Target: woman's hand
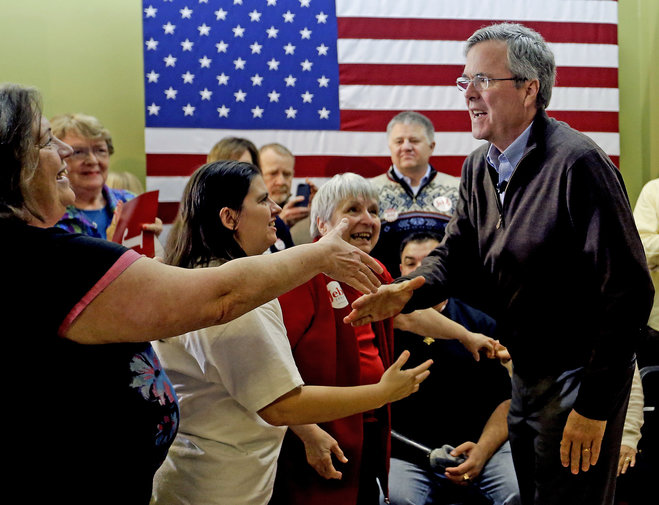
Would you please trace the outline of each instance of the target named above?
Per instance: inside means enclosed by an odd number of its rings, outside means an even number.
[[[617,474],[619,476],[626,473],[627,469],[635,466],[637,450],[633,448],[623,444],[621,446],[618,465]]]
[[[497,344],[495,340],[480,333],[467,332],[465,336],[461,340],[461,342],[466,349],[471,353],[476,361],[480,360],[480,352],[481,350],[485,351],[487,358],[491,359],[496,357],[496,352]]]
[[[384,388],[385,393],[386,403],[390,403],[404,398],[417,391],[418,391],[420,383],[424,381],[430,374],[429,368],[434,361],[428,360],[412,369],[402,370],[403,365],[406,363],[410,355],[409,351],[403,351],[395,363],[390,366],[384,373],[378,385]]]
[[[347,463],[348,461],[336,440],[325,431],[315,424],[311,425],[305,425],[291,426],[291,430],[301,439],[304,444],[308,464],[322,477],[326,479],[336,479],[338,480],[342,478],[342,472],[336,470],[333,463],[332,454],[342,463]]]
[[[375,293],[381,284],[374,272],[383,273],[383,267],[367,254],[343,240],[342,235],[348,227],[348,220],[344,219],[334,229],[320,239],[315,245],[324,248],[323,257],[326,264],[322,271],[330,277],[338,281],[348,284],[362,293]]]
[[[163,223],[161,219],[157,217],[156,218],[154,223],[147,223],[142,225],[142,230],[153,232],[157,238],[162,232],[163,230]]]

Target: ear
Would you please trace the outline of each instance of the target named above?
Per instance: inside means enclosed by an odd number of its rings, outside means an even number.
[[[322,237],[323,236],[329,231],[329,229],[327,224],[324,220],[323,222],[320,217],[317,217],[317,227]]]
[[[219,216],[223,225],[228,229],[233,231],[237,228],[238,220],[238,213],[234,210],[227,207],[223,207],[219,212]]]
[[[524,105],[528,107],[535,107],[538,93],[539,91],[539,79],[534,79],[527,82],[525,86],[526,95],[525,96]]]
[[[431,154],[433,152],[436,144],[435,141],[434,141],[429,144],[431,150]]]

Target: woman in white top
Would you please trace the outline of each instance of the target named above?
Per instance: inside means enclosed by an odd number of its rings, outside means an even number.
[[[156,475],[154,486],[155,504],[241,504],[267,504],[271,495],[278,456],[286,426],[321,422],[376,408],[411,394],[428,375],[429,362],[410,370],[400,370],[409,355],[404,353],[377,384],[353,387],[305,386],[295,366],[278,302],[274,299],[229,323],[187,333],[175,338],[155,343],[155,348],[174,386],[179,402],[181,417],[179,431],[165,462]],[[271,200],[258,168],[250,164],[231,160],[206,164],[195,172],[186,186],[181,208],[181,225],[168,244],[167,263],[188,268],[203,268],[242,257],[262,254],[276,239],[274,219],[281,209]]]

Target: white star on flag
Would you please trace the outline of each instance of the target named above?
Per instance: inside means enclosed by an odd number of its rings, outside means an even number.
[[[160,108],[161,107],[157,105],[154,103],[150,103],[152,104],[148,106],[148,111],[149,115],[158,115]]]
[[[216,44],[218,54],[219,53],[221,52],[226,53],[227,51],[227,49],[229,45],[223,41],[220,41],[220,42]]]
[[[247,95],[247,93],[243,92],[242,89],[239,89],[238,91],[234,93],[234,95],[237,103],[238,102],[245,102],[245,99]]]
[[[309,92],[310,91],[304,91],[306,92],[300,95],[302,98],[304,103],[311,103],[314,95]]]
[[[169,22],[161,27],[163,28],[165,34],[174,34],[176,26],[174,25],[170,22]]]
[[[228,117],[229,115],[230,108],[229,108],[224,105],[223,105],[219,108],[217,108],[218,114],[219,112],[219,117]]]
[[[149,83],[156,83],[158,82],[159,74],[152,70],[152,71],[147,74],[146,75]]]
[[[279,63],[281,63],[273,58],[267,62],[267,64],[269,68],[269,70],[278,70],[279,64]]]
[[[148,51],[149,50],[155,50],[157,49],[158,41],[157,41],[152,38],[145,42]]]
[[[213,92],[209,90],[206,88],[202,89],[204,90],[199,91],[202,100],[210,100],[213,93]]]
[[[285,47],[284,45],[284,50],[286,55],[290,55],[294,54],[296,47],[289,42]]]
[[[232,29],[233,33],[234,33],[234,37],[243,37],[245,30],[245,28],[244,28],[239,25],[238,25]]]
[[[227,11],[226,11],[221,8],[219,10],[215,11],[217,21],[222,20],[226,20]]]
[[[322,109],[318,110],[318,113],[321,119],[328,119],[329,117],[330,111],[324,107]]]
[[[277,92],[274,90],[272,90],[268,95],[270,102],[278,102],[281,94]]]
[[[277,38],[277,37],[279,30],[277,29],[273,26],[272,26],[266,30],[267,35],[268,33],[268,38]]]
[[[200,26],[197,27],[197,28],[199,32],[200,36],[208,36],[210,32],[211,28],[209,25],[208,27],[205,23]]]
[[[312,67],[313,63],[307,59],[306,59],[302,62],[300,62],[300,64],[302,68],[303,71],[310,71]]]
[[[193,115],[196,108],[189,103],[186,106],[182,107],[185,116],[191,116]]]
[[[253,11],[249,13],[250,20],[253,22],[259,22],[261,17],[261,13],[255,10],[253,10]]]
[[[176,94],[177,96],[178,91],[174,89],[170,86],[168,89],[164,90],[167,99],[176,99]]]
[[[221,74],[216,76],[218,81],[218,85],[227,85],[230,77],[227,75],[223,73]]]
[[[186,38],[184,41],[182,41],[180,45],[181,45],[183,51],[192,51],[193,45],[194,47],[194,42],[193,42]]]
[[[179,11],[181,14],[181,18],[184,19],[190,19],[193,11],[186,6],[187,7],[185,7]]]
[[[212,60],[208,58],[208,57],[204,55],[199,61],[201,68],[210,68],[210,66],[212,62]]]
[[[291,106],[289,108],[285,110],[286,116],[288,118],[295,118],[298,111]]]
[[[157,9],[150,5],[145,10],[144,8],[145,16],[145,17],[149,18],[150,17],[155,18],[156,14],[158,9]]]
[[[288,22],[293,23],[295,15],[289,10],[287,12],[283,14],[284,22]]]
[[[167,57],[163,58],[163,60],[165,63],[166,67],[174,67],[177,60],[177,58],[173,57],[170,53]]]
[[[257,118],[257,117],[261,118],[263,114],[264,109],[263,109],[258,106],[252,108],[251,111],[253,115],[253,118]]]

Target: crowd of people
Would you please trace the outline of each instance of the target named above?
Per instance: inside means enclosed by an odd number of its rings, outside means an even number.
[[[466,41],[464,73],[456,79],[469,113],[473,137],[487,141],[465,159],[461,178],[447,175],[429,164],[435,146],[433,122],[416,110],[394,114],[385,131],[393,164],[373,180],[348,171],[317,185],[308,179],[308,203],[292,193],[296,156],[285,146],[272,142],[259,147],[245,137],[220,138],[189,179],[165,246],[151,259],[110,240],[123,204],[145,190],[133,176],[111,172],[112,136],[99,119],[80,112],[45,118],[38,90],[15,83],[0,86],[0,223],[7,246],[3,248],[5,317],[12,361],[25,363],[19,383],[9,391],[8,404],[17,414],[9,440],[9,486],[35,502],[210,505],[383,504],[614,505],[618,476],[648,470],[652,456],[639,455],[644,401],[638,366],[659,364],[657,303],[653,304],[659,225],[656,179],[646,186],[633,213],[620,173],[601,149],[586,136],[546,115],[556,74],[553,53],[538,33],[520,24],[500,23],[479,29]],[[158,219],[142,226],[159,236],[164,224]]]

